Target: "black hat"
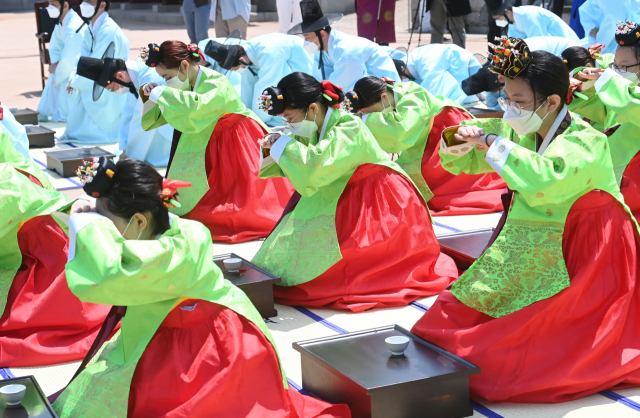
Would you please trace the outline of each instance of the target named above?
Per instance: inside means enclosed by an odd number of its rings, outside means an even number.
[[[340,13],[335,13],[323,14],[320,6],[318,0],[301,0],[300,5],[301,13],[303,21],[299,24],[290,29],[287,33],[291,35],[297,35],[317,31],[329,26],[338,21],[344,16]]]
[[[239,60],[240,56],[245,54],[244,48],[239,45],[233,44],[229,45],[235,39],[239,39],[242,33],[238,30],[234,30],[225,40],[222,44],[211,39],[204,48],[204,53],[216,61],[223,69],[228,70],[235,66],[240,65]]]
[[[632,46],[640,42],[640,26],[637,24],[628,20],[624,22],[618,22],[615,34],[615,40],[618,45],[623,46]]]
[[[115,181],[113,178],[116,172],[116,163],[105,157],[97,157],[90,160],[85,160],[81,166],[76,170],[76,174],[79,178],[86,194],[97,198],[107,195]]]
[[[505,14],[505,12],[509,6],[513,6],[515,2],[514,0],[485,0],[488,12],[492,16],[501,16]]]
[[[90,57],[80,57],[77,67],[77,74],[94,81],[93,94],[93,102],[97,101],[101,96],[111,77],[116,68],[116,60],[114,59],[115,45],[112,41],[107,48],[101,59],[92,58]]]
[[[482,92],[494,91],[498,89],[501,85],[498,79],[498,75],[489,70],[490,62],[486,62],[479,71],[470,77],[462,81],[461,86],[464,92],[468,97]]]

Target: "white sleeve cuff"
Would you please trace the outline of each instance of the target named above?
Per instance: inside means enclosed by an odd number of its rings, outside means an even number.
[[[163,85],[164,86],[158,86],[154,88],[151,92],[148,99],[154,102],[157,103],[160,96],[167,86]]]
[[[364,114],[362,117],[363,124],[364,122],[366,125],[366,121],[369,115],[370,114]]]
[[[285,148],[290,141],[294,140],[293,138],[285,135],[281,135],[275,143],[271,148],[270,154],[279,165],[279,160]]]
[[[615,71],[611,69],[607,69],[598,79],[595,83],[594,86],[596,90],[597,93],[601,92],[600,91],[604,86],[612,77],[619,76]]]
[[[589,80],[582,83],[582,91],[585,91],[595,86],[596,80]]]
[[[76,237],[78,232],[85,227],[91,223],[100,219],[107,219],[98,213],[88,212],[86,213],[81,213],[73,214],[69,219],[69,241],[68,258],[68,262],[70,262],[75,258],[76,246]]]
[[[499,174],[500,174],[504,166],[513,147],[517,145],[517,144],[502,136],[498,136],[494,141],[489,149],[486,154],[485,159],[494,170]]]
[[[444,154],[449,154],[457,156],[462,156],[468,153],[474,149],[475,145],[467,143],[451,146],[448,145],[446,140],[443,137],[441,140],[441,149]]]

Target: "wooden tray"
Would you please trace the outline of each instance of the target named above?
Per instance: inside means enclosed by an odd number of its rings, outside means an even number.
[[[51,148],[55,146],[55,131],[40,125],[35,125],[26,132],[29,142],[29,147],[42,147]]]
[[[474,414],[469,402],[469,376],[480,373],[480,368],[426,341],[397,325],[294,343],[292,348],[301,353],[303,388],[324,400],[333,403],[345,403],[349,405],[353,418],[414,418],[418,417],[449,418],[465,417]],[[391,336],[407,336],[411,340],[403,356],[393,356],[385,344],[385,339]]]
[[[39,123],[38,118],[39,112],[33,110],[28,108],[24,109],[19,109],[11,111],[13,115],[18,122],[23,125],[28,124],[38,125]]]
[[[27,376],[0,380],[0,387],[12,384],[20,384],[26,386],[26,392],[20,406],[8,406],[4,400],[0,397],[0,413],[3,418],[59,418],[53,409],[37,382],[34,376]]]
[[[45,151],[47,158],[47,168],[56,172],[63,177],[67,178],[75,176],[76,169],[81,165],[83,160],[89,160],[95,157],[99,157],[104,156],[110,158],[115,158],[115,154],[112,153],[99,147],[95,147],[90,154],[84,153],[82,148],[76,148],[51,151]]]
[[[224,277],[236,286],[243,290],[263,318],[269,318],[277,315],[277,311],[274,306],[273,285],[281,282],[280,278],[254,265],[236,254],[231,253],[214,256],[214,261],[218,267],[222,270]],[[242,265],[238,273],[230,273],[224,265],[223,261],[230,258],[237,258],[242,260]]]
[[[437,238],[442,252],[450,256],[456,264],[460,272],[467,270],[482,254],[488,243],[493,233],[494,228],[488,228],[479,230],[462,232],[444,235]]]

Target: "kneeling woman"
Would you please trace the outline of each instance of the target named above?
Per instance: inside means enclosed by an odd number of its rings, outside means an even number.
[[[432,307],[414,327],[413,332],[481,367],[482,374],[470,377],[472,395],[493,401],[526,402],[557,402],[573,400],[605,389],[640,385],[640,340],[636,337],[640,322],[640,244],[637,227],[624,203],[616,183],[605,136],[568,111],[564,104],[569,90],[569,80],[561,59],[543,51],[530,52],[523,40],[508,38],[494,60],[494,70],[506,76],[506,110],[504,118],[465,122],[466,126],[444,131],[442,159],[470,172],[497,171],[513,192],[513,200],[503,227],[490,247],[450,289],[441,294]]]
[[[409,175],[422,193],[433,215],[437,216],[478,214],[502,211],[501,195],[506,187],[504,181],[495,173],[453,175],[442,168],[439,152],[442,129],[473,118],[464,108],[446,98],[440,96],[436,97],[419,85],[411,81],[394,84],[393,80],[365,77],[355,84],[354,91],[347,94],[350,110],[355,113],[360,112],[364,113],[363,120],[383,150],[389,153],[400,153],[397,162]]]
[[[292,131],[292,136],[269,135],[261,141],[265,151],[261,177],[286,176],[297,190],[279,223],[254,258],[254,262],[281,277],[282,281],[274,293],[279,303],[319,307],[328,307],[361,311],[369,308],[404,305],[418,298],[439,293],[457,276],[456,267],[448,256],[441,254],[431,223],[426,203],[404,171],[387,157],[359,118],[338,108],[345,96],[339,88],[327,81],[321,83],[311,76],[299,72],[283,77],[276,88],[268,88],[263,97],[265,110],[272,115],[283,115]]]
[[[284,179],[259,179],[259,148],[256,142],[267,132],[267,128],[254,113],[243,105],[236,91],[224,76],[212,70],[200,66],[201,54],[194,44],[188,45],[178,41],[166,41],[159,46],[152,44],[141,54],[148,66],[155,67],[159,75],[168,81],[166,86],[158,86],[154,83],[145,84],[141,96],[144,102],[142,122],[143,129],[150,130],[168,123],[175,129],[166,176],[181,178],[192,183],[193,187],[183,192],[182,207],[172,208],[171,212],[187,219],[197,220],[209,228],[214,241],[237,243],[267,236],[274,226],[293,191],[292,186]]]
[[[152,417],[179,416],[202,417],[311,417],[319,415],[330,417],[350,417],[347,406],[334,406],[302,395],[289,387],[266,325],[244,293],[224,279],[212,259],[213,253],[210,232],[200,223],[169,215],[167,207],[177,204],[175,191],[189,184],[163,179],[150,164],[128,159],[114,164],[102,157],[95,170],[92,182],[84,187],[88,194],[99,193],[95,213],[73,214],[70,219],[71,248],[66,270],[69,287],[83,301],[127,307],[120,331],[101,347],[95,345],[83,364],[84,368],[54,402],[54,408],[61,417],[109,416],[114,417]],[[102,334],[107,337],[112,330],[105,327]]]
[[[85,356],[108,312],[108,307],[82,302],[70,292],[66,282],[65,271],[68,249],[68,237],[50,214],[68,205],[67,199],[60,192],[45,189],[51,186],[41,170],[18,153],[8,135],[0,132],[0,178],[0,211],[2,218],[0,229],[0,322],[0,367],[40,366],[78,360]]]

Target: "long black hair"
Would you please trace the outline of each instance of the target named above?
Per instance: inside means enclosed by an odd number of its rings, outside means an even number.
[[[284,107],[294,109],[307,109],[311,104],[319,102],[325,106],[330,107],[341,104],[344,99],[344,92],[334,85],[334,93],[338,96],[338,100],[330,99],[325,95],[323,85],[312,76],[301,72],[294,72],[281,79],[277,86],[283,93]]]
[[[152,220],[153,234],[163,233],[170,228],[170,224],[168,211],[159,196],[162,190],[163,177],[148,163],[132,159],[124,159],[118,161],[113,179],[114,183],[105,196],[107,209],[116,216],[129,220],[134,214],[147,212],[151,214]]]
[[[354,87],[354,91],[358,94],[362,108],[367,108],[381,101],[381,95],[386,92],[387,93],[391,92],[386,82],[379,78],[374,76],[367,76],[357,81]]]
[[[534,94],[534,99],[537,103],[538,98],[546,98],[554,94],[559,96],[564,104],[569,90],[570,80],[564,63],[562,59],[546,51],[533,51],[531,53],[533,60],[523,72],[518,75],[518,78],[522,78],[530,84]]]
[[[592,57],[590,53],[586,48],[579,46],[573,46],[564,50],[561,55],[564,60],[564,63],[569,72],[576,68],[585,67],[590,63],[592,67],[596,67],[596,60]]]

